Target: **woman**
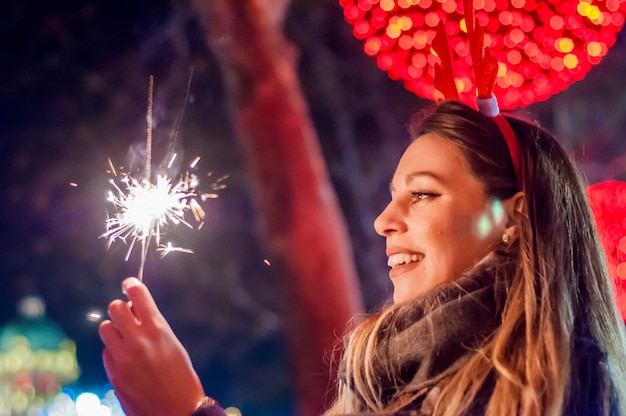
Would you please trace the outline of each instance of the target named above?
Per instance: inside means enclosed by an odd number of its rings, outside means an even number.
[[[418,137],[405,152],[392,182],[392,201],[376,221],[376,230],[387,238],[388,254],[403,246],[416,261],[390,270],[396,304],[359,325],[348,338],[338,400],[331,413],[413,409],[435,414],[545,415],[554,414],[626,414],[625,334],[612,300],[611,288],[581,181],[561,147],[547,132],[525,121],[507,117],[517,139],[522,157],[519,179],[501,130],[491,119],[457,102],[444,102],[417,126],[413,136]],[[468,205],[473,192],[482,195],[471,199],[488,206],[492,200],[503,202],[503,222],[493,221],[483,242],[448,227],[454,217],[448,205],[458,196]],[[419,154],[425,146],[419,144],[423,139],[440,144],[437,152],[448,152],[452,161],[455,153],[467,175],[456,172],[458,180],[465,180],[466,196],[443,181],[404,179],[419,171],[435,169],[426,164],[434,157],[431,153]],[[491,253],[459,279],[459,271],[492,248]],[[462,261],[462,251],[449,245],[463,242],[476,254]],[[441,253],[449,254],[444,262],[428,259]],[[432,224],[446,215],[445,225]],[[467,176],[480,182],[478,191]]]
[[[393,305],[359,323],[348,335],[338,377],[338,398],[327,414],[406,412],[412,414],[562,415],[626,414],[626,337],[613,302],[611,287],[581,181],[561,147],[547,132],[528,122],[506,117],[515,134],[522,163],[515,164],[499,126],[490,118],[456,101],[445,101],[419,122],[412,136],[417,138],[405,151],[391,183],[392,200],[375,222],[376,231],[386,238],[390,280],[394,286]],[[109,307],[110,321],[103,322],[99,331],[105,344],[104,363],[110,379],[128,415],[207,415],[222,411],[205,396],[187,355],[160,313],[145,287],[134,280],[126,280],[125,287],[132,304],[114,300]]]

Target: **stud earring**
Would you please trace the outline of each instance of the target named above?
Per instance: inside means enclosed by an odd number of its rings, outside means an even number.
[[[508,234],[507,233],[503,233],[501,238],[502,242],[506,244],[507,243],[508,243],[510,238]]]

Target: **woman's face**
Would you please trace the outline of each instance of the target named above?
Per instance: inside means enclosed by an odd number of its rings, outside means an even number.
[[[460,148],[453,143],[433,134],[426,134],[411,143],[401,158],[391,183],[391,201],[374,222],[377,233],[386,238],[386,251],[390,268],[389,276],[394,286],[393,298],[396,303],[411,299],[430,291],[442,283],[458,278],[462,272],[472,267],[492,250],[499,242],[504,229],[504,214],[501,204],[487,199],[481,181],[470,172],[469,166]]]

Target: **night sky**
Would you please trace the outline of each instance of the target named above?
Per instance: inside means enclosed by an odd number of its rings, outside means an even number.
[[[104,311],[109,300],[120,296],[121,279],[137,272],[136,258],[124,262],[126,247],[115,244],[108,250],[102,237],[107,206],[108,159],[131,170],[141,165],[146,133],[146,108],[149,75],[154,75],[154,148],[156,160],[163,156],[183,98],[190,66],[195,70],[180,135],[179,159],[189,161],[200,155],[199,171],[207,185],[220,176],[229,175],[217,199],[206,202],[207,222],[201,231],[178,228],[173,234],[196,254],[175,253],[161,260],[154,252],[147,260],[145,279],[163,311],[189,351],[208,392],[224,403],[242,407],[246,414],[291,414],[290,382],[281,339],[281,293],[259,243],[254,207],[242,152],[229,120],[227,101],[218,62],[204,43],[202,30],[185,1],[108,0],[44,2],[14,0],[0,4],[0,280],[0,326],[15,316],[16,301],[24,295],[38,293],[45,299],[49,313],[77,343],[82,388],[100,387],[107,382],[100,361],[101,346],[96,325],[85,318],[91,310]],[[383,240],[375,235],[371,222],[388,198],[388,182],[396,161],[408,139],[406,123],[411,114],[426,103],[386,76],[361,50],[335,1],[294,1],[286,23],[286,32],[300,50],[300,75],[329,170],[349,226],[366,303],[371,310],[389,296]],[[585,79],[559,95],[523,110],[553,130],[575,157],[590,182],[612,179],[626,180],[626,40],[623,32],[606,58]]]

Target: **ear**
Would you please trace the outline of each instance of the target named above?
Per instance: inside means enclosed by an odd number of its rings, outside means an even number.
[[[502,202],[506,216],[505,229],[502,231],[509,236],[511,242],[515,241],[519,238],[523,215],[525,215],[525,209],[526,211],[524,193],[520,191],[515,194],[508,199]]]

